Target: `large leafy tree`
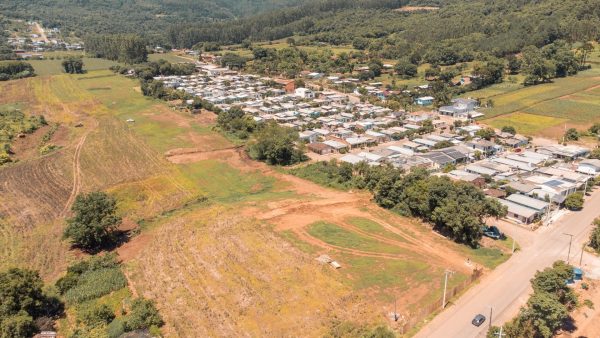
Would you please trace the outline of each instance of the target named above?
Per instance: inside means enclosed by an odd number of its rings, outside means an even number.
[[[115,199],[103,192],[92,192],[88,194],[78,195],[72,207],[75,216],[67,221],[68,224],[64,232],[64,237],[70,239],[73,245],[89,251],[95,251],[99,249],[104,245],[114,242],[117,229],[121,222],[121,218],[116,215],[116,203]]]
[[[82,58],[73,57],[69,57],[62,62],[63,70],[64,68],[65,73],[72,74],[80,74],[84,73],[84,69],[83,68],[84,64]]]
[[[39,329],[34,325],[34,320],[41,317],[53,317],[59,314],[62,310],[62,305],[56,298],[46,295],[42,289],[44,285],[38,273],[31,270],[12,268],[8,270],[0,273],[0,338],[25,338],[30,337]]]
[[[274,123],[269,123],[256,133],[256,140],[249,146],[248,151],[251,157],[257,160],[266,162],[273,165],[288,165],[303,161],[306,159],[303,149],[297,145],[299,139],[296,131],[290,128],[282,127]]]

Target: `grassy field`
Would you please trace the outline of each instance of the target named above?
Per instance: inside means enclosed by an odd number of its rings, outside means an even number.
[[[148,60],[151,61],[157,61],[161,59],[168,61],[172,63],[188,62],[188,63],[193,61],[191,60],[194,56],[189,56],[183,57],[171,52],[167,53],[159,54],[149,54],[148,56]]]
[[[64,72],[62,65],[62,59],[45,59],[43,60],[32,60],[28,61],[34,68],[37,75],[40,76],[56,75],[61,74]],[[104,70],[119,63],[112,61],[103,59],[95,58],[84,57],[83,60],[84,65],[84,69],[89,72],[99,70]]]
[[[596,122],[600,122],[600,53],[596,52],[591,59],[592,69],[581,72],[575,76],[555,79],[550,83],[527,87],[521,85],[522,80],[517,78],[516,82],[507,82],[465,94],[467,96],[481,98],[483,102],[488,99],[492,99],[495,107],[482,110],[487,115],[481,121],[496,127],[510,125],[514,126],[518,132],[530,135],[540,135],[554,138],[560,136],[564,131],[564,126],[584,129]]]

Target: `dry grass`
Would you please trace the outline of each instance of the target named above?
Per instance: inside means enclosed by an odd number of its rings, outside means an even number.
[[[292,247],[273,233],[256,222],[235,216],[235,211],[216,207],[209,210],[200,210],[178,215],[157,227],[155,238],[130,266],[131,278],[138,292],[157,301],[161,312],[169,324],[164,332],[169,336],[286,336],[293,332],[299,333],[303,336],[319,336],[325,332],[334,313],[341,318],[352,319],[355,310],[349,288],[338,281],[339,274],[328,267],[321,267],[313,260]]]

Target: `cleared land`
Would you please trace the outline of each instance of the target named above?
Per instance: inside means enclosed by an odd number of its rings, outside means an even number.
[[[252,336],[279,336],[299,331],[311,336],[325,334],[334,319],[372,323],[384,321],[391,308],[390,298],[397,297],[401,313],[409,318],[419,309],[435,302],[440,293],[444,269],[449,268],[457,272],[450,285],[457,285],[466,279],[473,267],[465,264],[467,258],[490,268],[507,258],[500,250],[477,251],[455,244],[432,232],[428,226],[381,209],[372,203],[367,193],[331,190],[280,172],[263,164],[249,160],[244,152],[212,129],[216,117],[206,111],[196,116],[171,109],[162,102],[146,98],[139,93],[138,82],[106,71],[91,71],[82,75],[60,75],[0,83],[0,105],[16,105],[28,112],[43,112],[49,121],[64,126],[62,149],[43,157],[33,154],[14,165],[0,169],[1,186],[0,267],[18,265],[38,268],[46,279],[54,280],[75,256],[60,238],[70,205],[76,193],[102,189],[116,196],[127,227],[141,226],[141,233],[117,250],[125,262],[132,292],[155,299],[167,322],[165,334],[169,336],[211,335],[224,336],[245,332]],[[344,266],[339,270],[319,265],[314,258],[321,254],[327,254]]]

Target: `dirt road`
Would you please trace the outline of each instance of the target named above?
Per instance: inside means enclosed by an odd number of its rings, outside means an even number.
[[[567,259],[570,237],[564,233],[573,234],[572,248],[570,254],[570,263],[578,265],[581,246],[587,240],[592,220],[600,215],[600,190],[596,190],[586,201],[584,209],[578,212],[572,212],[566,215],[558,222],[548,227],[538,229],[531,243],[522,246],[522,250],[518,252],[507,262],[499,267],[487,276],[476,286],[471,289],[420,331],[415,337],[422,337],[438,338],[453,337],[460,338],[485,337],[490,321],[490,310],[492,314],[492,325],[500,326],[517,314],[519,308],[526,303],[531,291],[530,280],[536,272],[550,266],[554,261]],[[484,314],[487,318],[485,323],[479,329],[471,324],[472,318],[479,313]]]

